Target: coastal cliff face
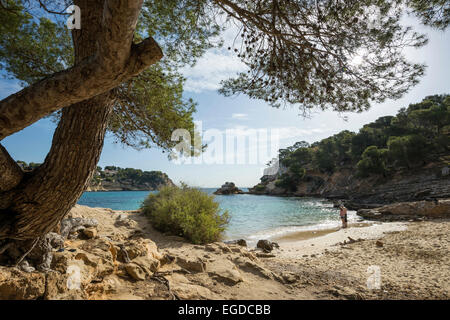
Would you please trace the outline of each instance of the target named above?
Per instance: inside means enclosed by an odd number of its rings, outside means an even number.
[[[164,186],[173,186],[174,184],[167,174],[159,171],[144,171],[129,168],[125,169],[113,167],[113,169],[97,170],[86,191],[150,191],[157,190]]]
[[[277,175],[263,177],[260,184],[259,184],[248,191],[253,194],[281,195],[292,196],[306,196],[323,197],[333,199],[344,199],[349,204],[357,204],[358,209],[367,205],[384,204],[398,202],[426,200],[432,198],[450,198],[450,176],[448,166],[430,164],[426,167],[421,168],[411,171],[399,171],[388,177],[376,176],[372,176],[365,178],[358,177],[354,169],[348,168],[343,168],[332,174],[327,174],[319,172],[309,172],[304,178],[296,187],[296,191],[288,191],[282,188],[276,186]]]

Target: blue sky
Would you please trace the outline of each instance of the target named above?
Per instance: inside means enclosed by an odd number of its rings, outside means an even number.
[[[183,71],[187,78],[185,96],[198,102],[198,110],[194,119],[202,122],[203,130],[216,129],[222,131],[228,129],[246,130],[250,129],[279,130],[279,147],[286,147],[298,141],[304,140],[312,142],[322,139],[346,129],[356,132],[365,124],[385,115],[395,115],[400,108],[419,101],[428,95],[450,93],[450,31],[440,32],[421,26],[416,28],[429,35],[430,42],[426,47],[419,49],[409,49],[405,53],[410,60],[428,64],[427,71],[421,82],[400,100],[374,105],[369,111],[359,114],[346,113],[347,121],[341,115],[331,112],[317,112],[308,119],[301,118],[297,108],[275,109],[260,101],[251,100],[244,96],[225,98],[217,93],[220,80],[230,77],[243,68],[242,64],[234,57],[224,50],[211,50],[198,63],[194,68],[188,68]],[[266,161],[261,160],[256,164],[176,164],[168,161],[167,156],[157,149],[139,151],[113,143],[113,137],[107,137],[99,164],[101,166],[111,165],[137,168],[145,170],[160,170],[166,172],[175,183],[182,181],[198,187],[216,187],[227,181],[233,181],[240,187],[252,186],[259,182]],[[30,162],[42,162],[49,150],[55,125],[49,119],[44,119],[2,141],[14,159]],[[21,89],[17,81],[2,79],[0,83],[0,99]],[[231,35],[225,35],[225,40],[229,39]]]

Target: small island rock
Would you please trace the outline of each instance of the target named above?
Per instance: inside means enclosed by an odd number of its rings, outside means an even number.
[[[214,192],[214,194],[219,195],[224,195],[239,194],[243,194],[244,192],[238,188],[237,188],[233,182],[227,182],[220,187],[222,188],[220,188]]]

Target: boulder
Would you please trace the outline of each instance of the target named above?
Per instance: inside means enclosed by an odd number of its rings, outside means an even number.
[[[115,227],[125,227],[129,229],[137,229],[138,225],[137,222],[131,219],[126,215],[119,215],[116,220],[114,224]]]
[[[259,248],[265,251],[266,252],[271,252],[274,248],[274,247],[273,243],[268,240],[259,240],[257,244],[257,248]]]
[[[88,227],[90,228],[85,228],[83,231],[84,236],[85,236],[89,239],[95,238],[97,235],[97,229],[93,227]]]
[[[246,240],[242,239],[238,239],[238,240],[225,241],[224,243],[229,244],[235,244],[240,246],[247,247],[247,243]]]
[[[145,256],[149,256],[155,259],[160,260],[162,259],[162,255],[158,251],[156,244],[152,241],[148,239],[141,238],[129,240],[122,244],[118,250],[118,259],[123,262],[127,262],[127,258],[132,260],[138,257]]]
[[[183,282],[177,281],[171,282],[171,290],[179,299],[186,300],[205,300],[218,299],[218,296],[213,292],[204,286],[193,284],[187,280]]]
[[[62,220],[60,229],[60,233],[63,238],[67,238],[70,234],[76,234],[80,231],[86,229],[84,228],[97,227],[99,222],[95,219],[77,217],[75,218],[69,218]]]

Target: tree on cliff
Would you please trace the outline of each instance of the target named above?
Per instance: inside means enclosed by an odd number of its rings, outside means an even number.
[[[182,98],[183,78],[178,70],[185,65],[191,65],[209,48],[215,45],[223,25],[237,24],[238,35],[232,49],[247,65],[249,71],[223,83],[222,93],[229,95],[243,92],[252,98],[263,99],[275,106],[297,103],[303,112],[315,107],[340,111],[359,111],[367,109],[371,102],[400,97],[419,81],[425,66],[407,62],[402,53],[404,47],[419,47],[427,43],[424,37],[399,24],[404,1],[355,0],[293,1],[277,0],[255,1],[233,0],[73,0],[81,10],[81,30],[73,29],[70,34],[64,26],[66,18],[65,9],[73,1],[37,0],[0,1],[0,60],[2,69],[10,76],[20,80],[26,88],[0,101],[0,140],[52,114],[59,120],[49,152],[42,166],[26,174],[0,145],[0,250],[10,242],[34,239],[52,230],[76,202],[96,168],[107,129],[114,133],[120,142],[136,147],[155,145],[168,149],[173,145],[170,139],[171,129],[179,127],[192,128],[192,114],[195,104]]]

